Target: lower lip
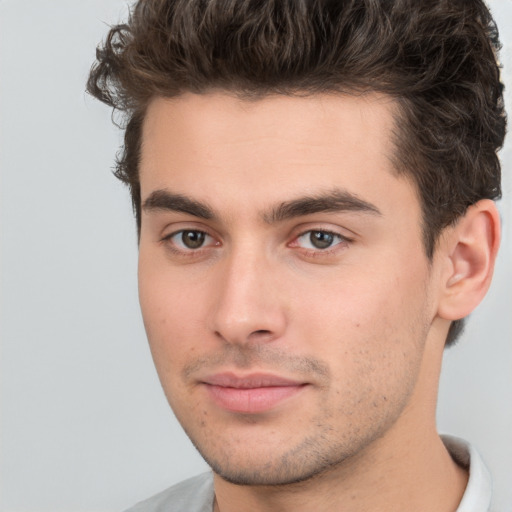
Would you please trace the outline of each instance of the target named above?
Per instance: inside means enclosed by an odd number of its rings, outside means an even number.
[[[214,385],[206,384],[206,387],[213,401],[219,406],[227,410],[234,412],[250,414],[264,412],[272,409],[284,401],[302,391],[305,385],[280,386],[276,386],[244,389],[240,388],[224,387]]]

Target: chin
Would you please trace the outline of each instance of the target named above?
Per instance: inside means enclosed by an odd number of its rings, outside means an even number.
[[[329,468],[318,469],[312,472],[304,473],[284,472],[277,474],[275,472],[269,473],[256,471],[253,469],[244,470],[224,471],[223,468],[216,468],[212,466],[214,473],[224,480],[232,484],[242,486],[284,486],[297,485],[311,480],[327,472]]]
[[[246,453],[242,454],[225,453],[220,456],[214,456],[205,453],[198,448],[202,456],[217,476],[230,483],[242,486],[283,486],[303,483],[319,477],[341,465],[350,455],[331,451],[327,457],[317,450],[311,442],[306,441],[302,445],[290,450],[286,453],[269,453],[263,449],[256,458],[253,454]]]

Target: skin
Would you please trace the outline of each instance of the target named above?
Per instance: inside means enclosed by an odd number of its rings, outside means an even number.
[[[468,313],[484,294],[490,278],[481,277],[480,292],[470,302],[466,277],[488,275],[494,256],[477,258],[469,239],[461,249],[462,225],[445,231],[432,262],[427,260],[422,241],[420,204],[413,183],[395,173],[391,163],[394,102],[376,94],[361,96],[322,95],[304,98],[273,96],[251,102],[218,92],[204,95],[186,94],[175,99],[155,98],[149,106],[144,124],[140,174],[143,207],[140,243],[139,278],[140,301],[151,350],[164,391],[183,428],[215,472],[216,510],[351,510],[455,511],[465,488],[468,475],[452,461],[436,432],[435,407],[444,340],[451,320]],[[212,395],[211,376],[228,375],[243,379],[261,373],[293,381],[292,392],[276,402],[258,402],[259,395],[241,399],[241,411],[227,408]],[[490,247],[497,249],[497,216],[488,203],[473,214]]]

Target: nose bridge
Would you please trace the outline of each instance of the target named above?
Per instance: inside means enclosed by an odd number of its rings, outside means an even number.
[[[272,340],[282,335],[286,322],[284,305],[280,300],[274,277],[275,271],[269,258],[264,249],[249,243],[245,243],[231,249],[219,264],[218,289],[213,306],[212,319],[212,327],[216,334],[226,341],[232,343],[245,343],[251,340]]]

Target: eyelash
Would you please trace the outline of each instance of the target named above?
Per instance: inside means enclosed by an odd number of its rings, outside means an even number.
[[[324,257],[337,252],[352,243],[353,239],[345,236],[337,232],[326,229],[308,229],[295,236],[291,242],[286,245],[289,247],[296,247],[302,250],[307,257]],[[197,249],[190,248],[186,249],[180,248],[171,242],[172,238],[178,235],[188,232],[209,237],[215,240],[215,238],[206,231],[199,229],[181,229],[164,236],[160,240],[161,243],[166,245],[171,252],[179,256],[184,257],[196,258],[202,255],[204,251],[216,246],[221,246],[220,242],[217,241],[212,245],[198,247]],[[324,249],[312,249],[300,247],[297,242],[300,238],[313,233],[320,233],[334,237],[340,241]]]

